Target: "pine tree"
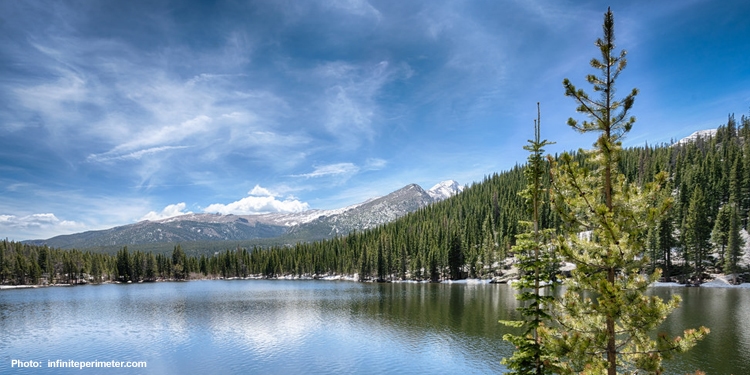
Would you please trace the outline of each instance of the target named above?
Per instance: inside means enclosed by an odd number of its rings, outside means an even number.
[[[513,370],[510,374],[551,374],[554,368],[551,364],[554,360],[548,347],[542,345],[539,334],[539,329],[545,321],[549,322],[548,306],[555,300],[551,292],[544,292],[543,289],[552,289],[556,280],[554,267],[548,267],[556,262],[551,252],[550,239],[553,231],[540,229],[542,200],[546,190],[541,181],[546,170],[542,156],[545,146],[552,143],[545,140],[540,140],[540,115],[538,106],[538,115],[535,121],[535,137],[524,148],[531,153],[524,173],[527,179],[527,187],[521,194],[525,200],[532,221],[519,223],[528,228],[527,232],[519,234],[513,250],[518,260],[517,266],[522,273],[521,279],[513,286],[518,290],[516,297],[523,305],[519,308],[523,321],[500,321],[504,324],[524,328],[523,333],[519,335],[505,334],[503,339],[514,344],[517,348],[512,357],[503,359],[503,363]]]
[[[462,278],[461,270],[464,263],[464,256],[462,248],[461,239],[457,232],[450,235],[450,239],[448,253],[448,260],[449,270],[450,276],[452,280],[458,280]]]
[[[174,273],[174,279],[184,279],[188,278],[189,272],[187,265],[186,255],[182,249],[180,244],[174,246],[172,254],[172,269]],[[229,260],[229,256],[227,256],[227,260]]]
[[[742,195],[742,189],[743,169],[742,160],[740,152],[736,152],[729,175],[729,202],[736,206],[737,208],[741,207]]]
[[[495,252],[497,245],[496,233],[495,233],[491,214],[488,214],[485,219],[483,226],[484,238],[481,245],[481,260],[482,268],[479,270],[480,276],[487,276],[487,272],[491,269],[495,259]]]
[[[5,239],[0,244],[0,285],[4,284],[6,279],[10,272],[8,267],[9,263],[6,259],[6,250],[9,246],[9,242]]]
[[[127,246],[124,246],[117,254],[116,269],[118,278],[122,281],[132,281],[132,259],[128,251]]]
[[[369,260],[367,254],[367,248],[363,245],[359,261],[360,262],[359,273],[359,281],[364,281],[369,278],[370,270],[370,265]]]
[[[385,272],[386,267],[384,259],[383,241],[381,237],[381,239],[378,243],[377,250],[377,258],[376,267],[378,276],[377,281],[382,282],[386,280],[384,278],[386,271]]]
[[[662,257],[665,270],[663,274],[667,282],[671,281],[672,271],[672,248],[676,246],[676,241],[673,232],[674,232],[673,221],[673,207],[671,207],[657,219],[657,248]],[[666,189],[665,190],[670,191],[670,189]]]
[[[693,191],[688,208],[687,215],[685,219],[684,232],[684,244],[687,252],[693,261],[695,274],[694,278],[696,283],[701,284],[704,269],[704,265],[710,245],[711,226],[707,216],[706,199],[703,191],[700,186],[696,186]]]
[[[711,240],[717,248],[719,256],[719,260],[720,266],[724,267],[726,248],[728,244],[732,212],[734,209],[733,205],[729,204],[725,204],[719,209],[711,234]]]
[[[669,339],[664,333],[655,341],[649,335],[680,302],[676,296],[665,303],[660,297],[646,295],[647,286],[659,277],[659,271],[649,275],[641,274],[646,233],[658,213],[665,210],[669,199],[660,199],[658,188],[666,182],[666,173],[657,174],[652,182],[642,188],[628,182],[618,169],[622,139],[630,130],[636,118],[627,117],[638,91],[634,89],[621,100],[615,99],[615,81],[626,66],[625,51],[614,56],[614,19],[610,9],[604,14],[603,37],[596,42],[603,58],[591,60],[591,66],[600,71],[600,75],[588,75],[587,80],[601,97],[593,100],[582,90],[578,90],[568,79],[564,79],[565,94],[578,102],[577,112],[586,114],[590,120],[580,123],[571,118],[567,124],[580,133],[596,132],[599,136],[592,151],[578,151],[585,159],[581,164],[568,153],[562,155],[553,170],[554,204],[565,224],[564,235],[558,236],[558,249],[565,258],[576,265],[571,278],[566,281],[567,291],[555,306],[552,314],[560,327],[543,329],[543,338],[560,358],[559,372],[569,374],[575,373],[616,375],[618,371],[656,373],[662,372],[661,358],[687,349],[707,333],[707,329],[685,331],[684,338]],[[661,207],[654,207],[659,200],[666,204]]]
[[[737,283],[736,275],[739,269],[738,266],[739,261],[742,255],[742,246],[745,244],[740,235],[740,230],[741,220],[738,207],[733,205],[731,212],[730,224],[728,234],[728,242],[724,266],[725,273],[733,275],[733,283]]]
[[[743,171],[741,197],[739,210],[743,228],[747,228],[748,211],[750,211],[750,118],[743,116],[741,119],[742,126],[741,127],[741,131],[743,139]]]

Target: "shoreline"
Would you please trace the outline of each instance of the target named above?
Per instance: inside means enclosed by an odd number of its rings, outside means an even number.
[[[221,278],[198,278],[186,280],[158,280],[152,282],[173,282],[227,280],[227,281],[242,280],[310,280],[335,281],[360,282],[357,275],[356,275],[294,276],[285,276],[273,278],[268,278],[260,276],[237,277]],[[134,284],[151,283],[151,281],[147,282],[126,283],[106,281],[101,283],[68,284],[32,285],[0,285],[0,290],[33,289],[55,287],[70,287],[92,285],[119,284]],[[743,283],[738,285],[730,284],[728,275],[717,275],[711,280],[703,283],[698,286],[690,286],[694,287],[719,288],[746,288],[750,289],[750,283]],[[518,280],[513,279],[503,283],[493,282],[494,279],[462,279],[460,280],[442,280],[436,283],[453,284],[479,285],[486,284],[507,284],[511,285]],[[687,285],[674,282],[656,282],[649,285],[649,287],[679,287],[683,288]],[[384,283],[433,283],[428,280],[391,280]],[[378,283],[374,280],[362,281],[368,283]]]
[[[713,279],[712,279],[701,284],[697,287],[718,288],[750,288],[750,283],[745,282],[741,284],[735,285],[730,283],[731,277],[730,275],[718,274],[712,274]],[[682,284],[675,282],[657,282],[650,285],[650,287],[686,287],[686,284]]]
[[[77,286],[74,284],[51,284],[49,285],[0,285],[0,290],[24,289],[33,289],[53,287],[70,287]],[[79,284],[82,285],[87,285],[85,284]]]

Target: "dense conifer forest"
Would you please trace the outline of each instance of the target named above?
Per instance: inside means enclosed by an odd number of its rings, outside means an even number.
[[[198,278],[265,277],[313,277],[329,275],[356,275],[361,281],[426,280],[435,282],[448,279],[489,278],[502,274],[509,266],[520,220],[530,220],[520,193],[526,186],[525,165],[517,165],[508,171],[492,174],[453,198],[434,204],[380,227],[323,241],[285,246],[233,248],[207,254],[187,256],[180,245],[175,245],[171,253],[159,253],[123,248],[113,255],[81,250],[62,250],[5,240],[0,242],[0,284],[96,283],[112,281],[131,282]],[[682,281],[704,279],[711,273],[741,273],[742,242],[741,229],[747,229],[750,209],[750,141],[750,118],[742,116],[738,122],[733,115],[713,135],[675,144],[647,145],[624,150],[618,167],[630,182],[640,185],[651,182],[660,170],[668,173],[668,190],[672,192],[673,203],[668,210],[648,232],[648,271],[661,267],[664,276]],[[539,228],[560,229],[561,219],[546,202],[541,208]]]

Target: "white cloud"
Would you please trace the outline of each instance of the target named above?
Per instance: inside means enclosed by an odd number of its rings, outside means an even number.
[[[167,144],[179,143],[187,138],[198,134],[207,132],[212,119],[205,115],[200,115],[192,119],[184,121],[178,125],[167,125],[153,130],[151,129],[141,132],[131,141],[120,145],[105,153],[97,155],[90,155],[86,160],[93,161],[103,161],[121,159],[139,159],[144,155],[174,149],[184,148],[187,146],[164,146]]]
[[[40,213],[23,216],[9,215],[0,215],[0,231],[7,231],[32,232],[43,231],[61,233],[68,233],[72,231],[84,229],[84,225],[75,221],[61,220],[52,213]]]
[[[172,204],[167,206],[160,212],[151,211],[139,219],[139,221],[146,220],[155,221],[192,213],[191,211],[185,212],[186,205],[183,201],[182,203]]]
[[[257,184],[252,190],[248,192],[248,196],[237,201],[227,204],[216,203],[210,205],[204,209],[204,212],[212,213],[246,215],[270,213],[286,213],[301,212],[309,209],[309,205],[293,197],[288,197],[282,200],[278,199],[276,194],[267,189]]]
[[[387,165],[387,161],[383,159],[377,158],[370,158],[366,160],[365,168],[363,169],[368,170],[378,170],[383,169]]]
[[[76,107],[81,104],[97,106],[102,104],[101,92],[98,87],[90,82],[84,74],[62,67],[49,69],[58,77],[39,84],[34,84],[23,86],[17,86],[11,89],[18,101],[20,106],[35,110],[47,121],[57,124],[71,122],[78,122],[86,119]],[[48,128],[55,131],[54,127]]]
[[[335,8],[351,14],[364,17],[369,16],[375,18],[376,20],[380,20],[382,15],[378,10],[371,5],[368,1],[362,0],[338,0],[334,1],[324,2],[332,8]]]
[[[313,73],[326,87],[322,105],[325,109],[323,123],[327,131],[339,139],[342,147],[350,149],[357,148],[362,138],[371,139],[376,134],[375,121],[380,111],[380,107],[377,96],[385,85],[404,73],[401,67],[392,67],[388,61],[382,61],[374,65],[370,64],[355,64],[344,62],[330,62],[317,67]]]
[[[330,176],[342,176],[352,175],[359,172],[360,168],[352,163],[337,163],[333,164],[315,167],[315,171],[305,174],[295,175],[295,177],[315,178],[319,177]]]
[[[248,195],[252,196],[261,197],[269,197],[278,196],[267,189],[260,186],[261,185],[256,185],[249,193],[248,191]]]
[[[69,161],[74,164],[82,159],[93,164],[100,163],[110,165],[125,161],[130,167],[122,172],[133,175],[138,186],[150,185],[143,181],[159,184],[178,168],[201,168],[212,170],[228,156],[239,153],[250,155],[260,162],[282,169],[287,168],[306,156],[296,151],[299,147],[312,141],[303,129],[296,127],[284,128],[291,111],[284,92],[280,94],[259,85],[245,85],[249,78],[244,74],[216,74],[223,71],[232,71],[248,62],[244,59],[215,57],[215,52],[194,51],[177,48],[166,52],[156,58],[124,40],[63,34],[59,36],[36,36],[30,49],[37,55],[35,68],[44,79],[15,81],[6,89],[23,115],[29,118],[3,120],[4,124],[21,124],[12,128],[19,130],[37,121],[66,152],[68,143],[84,153],[69,156]],[[166,69],[175,60],[189,60],[197,65],[187,77]],[[227,47],[246,51],[240,33],[227,40]],[[174,157],[177,151],[188,147],[194,151]],[[220,64],[228,64],[224,70]]]
[[[387,165],[387,161],[379,158],[368,158],[362,167],[350,162],[338,163],[316,166],[312,172],[294,175],[293,177],[313,178],[330,177],[337,177],[344,180],[348,179],[359,172],[381,170]]]
[[[101,154],[92,154],[87,157],[87,161],[98,162],[102,162],[116,160],[134,159],[139,161],[144,156],[151,155],[167,151],[181,149],[189,148],[189,146],[159,146],[161,147],[156,147],[139,150],[124,154],[114,154],[109,152]]]

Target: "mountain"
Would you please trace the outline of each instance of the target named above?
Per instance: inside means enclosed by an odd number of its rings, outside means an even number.
[[[389,222],[434,202],[441,201],[459,193],[464,189],[456,181],[450,180],[438,184],[428,191],[423,190],[419,185],[411,184],[382,197],[371,199],[361,203],[334,210],[310,210],[298,213],[277,213],[254,215],[189,214],[156,221],[143,221],[136,223],[107,229],[53,237],[49,239],[26,241],[28,243],[59,248],[89,248],[149,244],[222,241],[241,241],[276,238],[285,243],[318,240],[371,228]]]
[[[356,230],[358,231],[373,228],[377,226],[394,220],[406,214],[417,210],[441,199],[435,199],[418,185],[411,184],[385,196],[367,201],[358,205],[352,206],[335,214],[329,215],[321,215],[317,218],[308,222],[292,226],[285,237],[301,239],[314,240],[329,238],[338,235],[344,235]]]
[[[708,139],[706,138],[715,137],[718,129],[707,129],[705,130],[701,130],[693,132],[692,134],[675,142],[673,145],[682,145],[687,143],[696,141],[699,138]]]
[[[209,241],[218,240],[240,240],[275,237],[284,234],[286,229],[282,226],[264,223],[245,216],[210,214],[189,214],[158,221],[145,221],[104,230],[90,231],[75,234],[58,236],[45,240],[28,241],[35,244],[45,244],[52,247],[67,248],[87,248],[173,242]]]
[[[436,201],[444,200],[453,196],[463,191],[464,187],[460,185],[457,181],[453,180],[447,180],[437,184],[427,191],[427,194],[431,197]]]

